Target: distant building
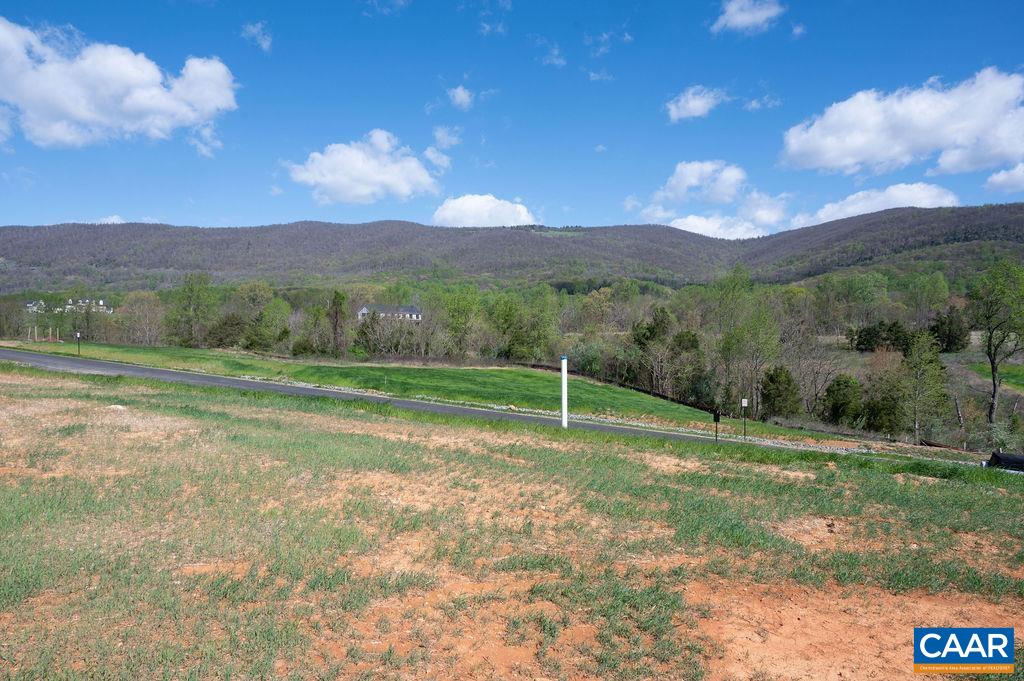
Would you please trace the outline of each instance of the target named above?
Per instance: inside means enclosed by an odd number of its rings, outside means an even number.
[[[66,304],[59,304],[51,306],[42,300],[32,301],[25,304],[25,308],[26,312],[34,314],[57,313],[69,313],[90,311],[96,313],[100,313],[113,314],[113,307],[106,305],[103,299],[96,300],[88,299],[67,299]]]
[[[375,313],[382,318],[397,319],[413,321],[417,322],[422,320],[422,314],[419,308],[415,306],[402,306],[388,305],[368,304],[361,307],[357,313],[357,319],[361,321]]]

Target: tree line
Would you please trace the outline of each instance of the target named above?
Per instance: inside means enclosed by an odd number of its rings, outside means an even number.
[[[188,274],[180,287],[159,292],[137,291],[115,297],[115,315],[87,311],[57,315],[27,315],[10,299],[0,301],[0,335],[24,337],[27,323],[60,325],[65,339],[78,329],[86,340],[143,345],[173,344],[189,347],[235,348],[284,355],[347,358],[427,358],[455,362],[496,360],[525,363],[551,363],[561,352],[569,355],[573,369],[594,378],[629,385],[707,409],[738,416],[742,397],[750,400],[749,416],[768,420],[827,422],[840,429],[862,429],[915,440],[936,440],[974,447],[1015,446],[1022,435],[1015,404],[1003,406],[1001,370],[1024,351],[1024,267],[1004,259],[977,276],[964,290],[953,291],[941,271],[892,277],[874,271],[829,274],[799,285],[769,285],[756,282],[739,266],[709,284],[676,288],[632,280],[563,282],[557,288],[544,284],[497,290],[444,281],[398,281],[383,285],[354,285],[341,289],[280,289],[260,280],[219,287],[205,274]],[[968,350],[973,330],[992,379],[984,397],[950,377],[944,354]],[[355,310],[365,302],[419,305],[424,319],[416,323],[374,314],[358,322]]]

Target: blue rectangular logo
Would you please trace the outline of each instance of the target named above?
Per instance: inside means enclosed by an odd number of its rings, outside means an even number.
[[[919,673],[1014,673],[1014,628],[935,628],[919,627],[914,629],[914,672]]]

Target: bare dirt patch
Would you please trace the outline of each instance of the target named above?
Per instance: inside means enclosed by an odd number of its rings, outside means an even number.
[[[705,463],[697,459],[689,458],[681,458],[667,455],[644,452],[634,454],[638,459],[658,472],[669,474],[675,474],[683,472],[688,472],[707,471],[708,467]]]
[[[799,544],[812,551],[822,551],[840,548],[851,540],[852,530],[850,524],[843,519],[812,516],[804,516],[768,525],[771,530]]]
[[[710,661],[710,680],[747,679],[759,673],[771,679],[799,680],[840,679],[915,679],[912,669],[912,632],[914,626],[1021,626],[1024,622],[1024,602],[1009,599],[997,605],[970,594],[935,594],[919,593],[896,595],[872,588],[860,588],[856,594],[840,594],[839,589],[817,590],[791,585],[763,585],[711,580],[687,584],[685,592],[688,603],[709,605],[711,614],[700,622],[699,629],[720,648]]]

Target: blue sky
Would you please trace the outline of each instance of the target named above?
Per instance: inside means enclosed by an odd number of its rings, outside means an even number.
[[[717,236],[752,236],[895,205],[960,205],[1024,200],[1024,2],[710,0],[687,2],[576,2],[375,0],[309,4],[174,0],[94,3],[7,0],[0,17],[0,225],[120,220],[211,226],[265,224],[307,219],[354,222],[393,218],[452,225],[539,222],[555,226],[660,222]]]

